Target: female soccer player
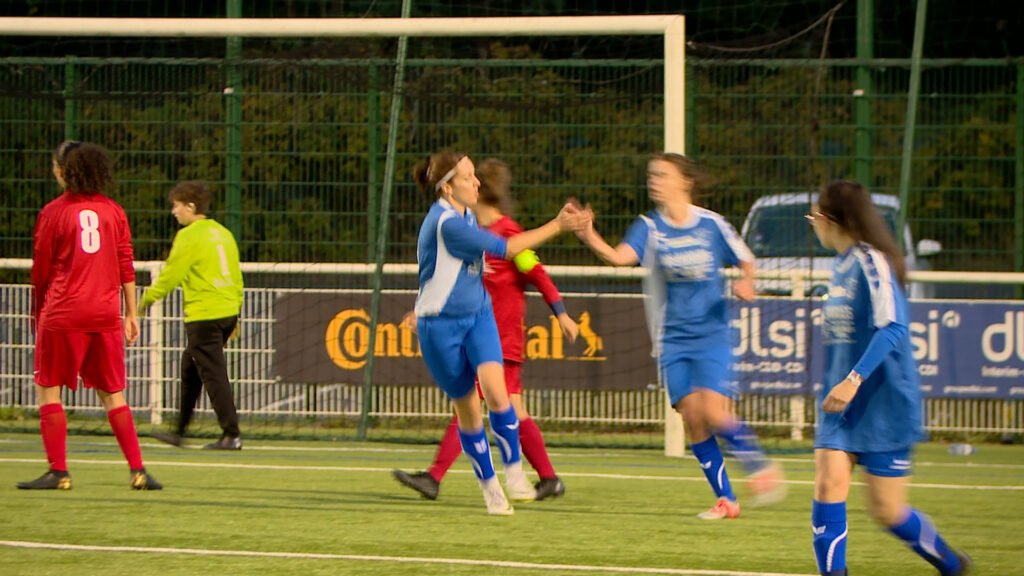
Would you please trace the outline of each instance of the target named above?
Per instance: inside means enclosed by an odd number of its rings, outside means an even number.
[[[34,290],[33,315],[36,331],[34,369],[42,438],[50,469],[36,480],[16,484],[19,489],[48,489],[69,490],[72,486],[66,463],[67,419],[60,400],[60,386],[77,389],[79,374],[86,387],[95,389],[130,470],[130,486],[137,490],[160,490],[163,486],[145,471],[132,414],[122,394],[126,384],[124,340],[132,344],[139,336],[130,227],[121,205],[102,193],[113,185],[112,163],[106,151],[96,144],[65,140],[54,152],[52,163],[54,177],[65,192],[45,206],[40,213],[35,226],[31,278]],[[122,293],[124,302],[124,320],[121,316]]]
[[[650,270],[645,283],[649,327],[659,364],[660,375],[667,388],[671,403],[682,416],[692,450],[716,496],[715,506],[697,516],[708,520],[739,517],[740,506],[730,484],[716,436],[721,437],[749,473],[754,506],[769,504],[784,498],[781,468],[768,460],[758,444],[755,434],[734,415],[731,398],[735,393],[730,383],[731,341],[721,266],[738,264],[744,275],[733,283],[733,294],[745,301],[754,300],[754,258],[731,225],[716,213],[693,205],[692,196],[706,184],[707,178],[692,160],[676,153],[654,154],[647,167],[648,192],[657,209],[639,217],[628,230],[623,242],[613,248],[605,242],[592,225],[576,235],[606,263],[619,267],[641,263]]]
[[[524,357],[524,325],[526,306],[525,291],[528,284],[536,286],[555,315],[563,333],[570,342],[574,342],[578,333],[577,325],[567,312],[557,289],[532,250],[524,250],[511,261],[491,254],[485,255],[484,283],[491,300],[501,342],[504,364],[504,377],[510,401],[520,422],[519,432],[523,454],[537,472],[540,479],[534,486],[537,500],[564,495],[565,487],[554,471],[540,429],[527,412],[522,393],[521,370]],[[493,233],[507,239],[523,232],[519,224],[509,216],[511,209],[509,190],[511,175],[507,165],[498,159],[486,159],[478,166],[479,201],[474,211],[478,223]],[[428,470],[410,474],[400,470],[393,471],[394,478],[431,501],[437,498],[440,483],[461,452],[456,417],[449,424],[435,455],[434,461]]]
[[[541,227],[521,233],[507,239],[479,229],[473,210],[479,199],[479,186],[473,162],[464,154],[443,150],[416,167],[414,177],[421,190],[437,198],[424,219],[418,239],[419,289],[415,305],[416,327],[423,356],[431,376],[452,401],[458,422],[460,440],[463,450],[470,458],[490,514],[506,515],[514,513],[495,475],[474,382],[478,381],[489,410],[489,417],[505,468],[506,486],[512,500],[533,500],[537,494],[526,478],[520,456],[519,421],[509,401],[504,378],[500,340],[489,298],[482,281],[484,252],[509,260],[525,250],[535,247],[565,231],[582,229],[589,221],[589,216],[567,203],[555,218]]]
[[[815,441],[816,480],[812,514],[813,544],[819,570],[824,576],[846,575],[847,499],[854,465],[864,467],[869,512],[873,518],[902,540],[944,576],[965,574],[971,561],[949,547],[928,518],[907,504],[907,484],[911,468],[911,448],[922,437],[922,410],[917,371],[908,334],[907,306],[903,289],[906,268],[904,258],[865,187],[857,182],[835,181],[825,187],[814,210],[807,216],[821,245],[840,254],[834,263],[829,293],[824,305],[825,385],[820,394],[820,409]]]
[[[180,447],[201,393],[205,389],[223,432],[218,441],[205,445],[205,449],[238,450],[242,448],[238,418],[227,370],[224,346],[237,325],[243,298],[243,280],[240,268],[238,248],[231,232],[221,224],[208,217],[212,196],[205,184],[197,180],[178,183],[169,193],[173,215],[182,227],[175,237],[166,265],[153,285],[143,293],[141,307],[143,311],[181,285],[183,290],[185,325],[187,344],[181,358],[181,387],[180,408],[176,432],[154,432],[153,438]]]

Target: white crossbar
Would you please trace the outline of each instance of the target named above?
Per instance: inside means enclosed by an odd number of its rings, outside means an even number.
[[[519,17],[461,18],[417,18],[261,19],[239,19],[104,18],[0,17],[0,34],[23,36],[207,37],[395,37],[399,36],[422,37],[455,36],[467,37],[559,35],[662,35],[683,18],[680,14],[647,16]]]

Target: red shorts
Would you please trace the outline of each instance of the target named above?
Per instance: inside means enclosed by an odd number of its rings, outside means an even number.
[[[510,395],[517,394],[522,395],[523,389],[521,378],[522,363],[505,360],[503,362],[504,375],[507,393]],[[478,380],[476,386],[479,397],[483,399],[484,397]]]
[[[35,381],[39,385],[45,387],[65,386],[73,390],[77,389],[79,374],[85,386],[109,393],[121,392],[126,386],[126,376],[123,333],[119,330],[107,332],[61,332],[40,328],[37,333],[34,361]]]

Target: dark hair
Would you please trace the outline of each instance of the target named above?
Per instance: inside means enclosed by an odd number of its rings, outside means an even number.
[[[436,184],[464,158],[466,154],[446,149],[432,155],[415,166],[413,172],[414,179],[421,191],[433,198],[440,194]]]
[[[53,158],[61,169],[63,179],[68,190],[80,193],[96,193],[108,191],[114,185],[112,162],[108,153],[103,147],[89,142],[65,141],[60,144],[54,152]]]
[[[714,179],[708,175],[696,161],[682,154],[667,152],[660,152],[652,155],[648,161],[662,161],[667,162],[675,166],[679,173],[688,179],[692,182],[691,196],[694,197],[705,194],[715,183]]]
[[[172,202],[178,201],[187,204],[194,204],[196,214],[207,215],[212,199],[212,195],[204,182],[200,181],[183,181],[174,186],[168,193],[168,199]]]
[[[906,284],[906,268],[905,259],[881,213],[874,204],[867,188],[859,182],[843,180],[837,180],[826,185],[819,196],[818,209],[824,216],[838,225],[856,241],[867,243],[883,253],[889,261],[900,284]]]
[[[494,158],[489,158],[482,161],[477,167],[477,176],[480,182],[479,195],[479,201],[485,205],[497,208],[502,214],[511,215],[513,208],[513,204],[509,190],[511,179],[511,173],[509,167],[504,161]]]

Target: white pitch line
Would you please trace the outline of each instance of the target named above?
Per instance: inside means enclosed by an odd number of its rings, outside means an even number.
[[[805,576],[786,573],[692,569],[657,568],[536,563],[492,560],[474,560],[470,559],[338,554],[279,552],[262,552],[258,551],[126,546],[97,546],[0,540],[0,546],[15,548],[94,552],[189,555],[194,556],[218,556],[321,560],[355,561],[418,564],[432,564],[508,568],[526,570],[554,570],[599,573],[650,574],[682,576]]]
[[[216,462],[148,461],[146,465],[174,467],[242,469],[251,470],[320,471],[390,473],[392,468],[368,467],[274,465],[270,464],[247,464]],[[689,477],[621,474],[561,472],[559,476],[585,478],[594,478],[618,480],[636,480],[690,482],[706,482],[704,477]],[[1024,485],[961,485],[926,483],[911,483],[910,487],[972,491],[1024,491]],[[124,466],[124,461],[69,459],[68,463],[91,465],[109,465]],[[21,463],[42,464],[41,460],[22,458],[0,458],[0,463]],[[815,482],[808,480],[784,480],[786,485],[803,485],[812,486]],[[471,474],[471,470],[452,469],[448,473]],[[864,486],[863,482],[851,482],[856,486]]]
[[[320,446],[316,447],[259,445],[246,444],[245,449],[248,452],[258,451],[263,452],[352,453],[433,453],[434,445],[418,448],[370,447],[360,446],[354,447]],[[985,469],[1024,469],[1024,464],[979,463],[970,461],[960,462],[945,462],[913,461],[913,467],[939,467]],[[568,453],[556,451],[549,451],[549,455],[561,458],[627,458],[636,457],[636,453],[606,452]],[[772,460],[783,463],[814,464],[814,458],[798,458],[772,457]],[[100,446],[116,448],[116,444],[112,442],[101,442],[69,441],[69,445],[78,446]],[[141,442],[140,447],[173,450],[181,449],[166,444],[153,442]],[[39,443],[15,439],[0,439],[0,444],[31,444],[34,448]],[[187,449],[201,449],[202,445],[186,446]],[[727,456],[728,461],[734,460]]]

